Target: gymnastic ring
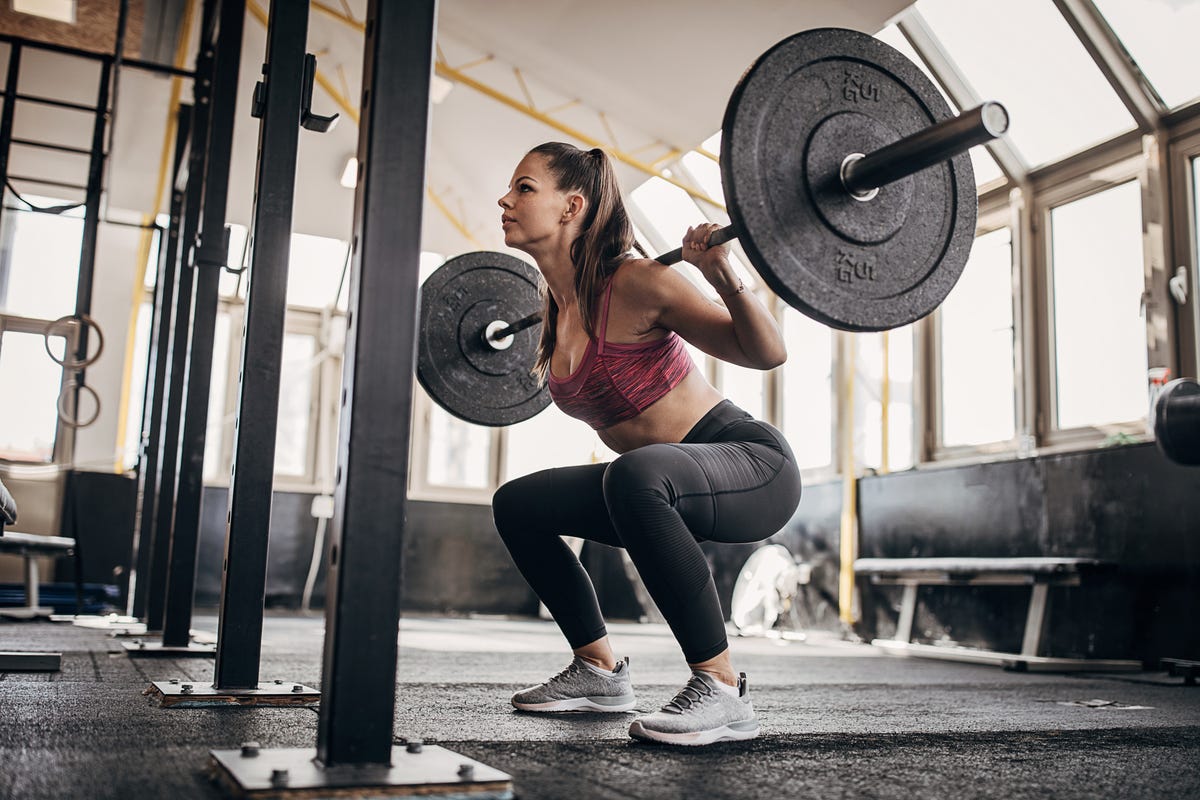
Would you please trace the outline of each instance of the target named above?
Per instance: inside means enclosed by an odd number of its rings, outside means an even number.
[[[88,427],[96,422],[101,412],[102,404],[97,392],[91,387],[84,383],[80,383],[73,379],[65,382],[56,403],[56,407],[59,420],[68,427],[76,429]],[[76,389],[89,393],[95,400],[95,412],[85,421],[81,422],[76,419],[72,419],[67,413],[64,400],[70,392]]]
[[[47,324],[44,333],[44,343],[47,354],[57,364],[67,370],[78,370],[86,368],[98,360],[104,350],[104,338],[102,330],[98,324],[90,315],[84,314],[63,316]],[[50,338],[54,330],[61,324],[68,321],[79,322],[94,329],[98,343],[96,351],[92,356],[79,360],[68,358],[58,359],[51,349],[50,344]]]

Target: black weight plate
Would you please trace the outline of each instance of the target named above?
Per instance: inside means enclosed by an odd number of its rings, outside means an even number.
[[[433,400],[452,415],[477,425],[498,426],[513,424],[535,416],[550,403],[549,391],[531,372],[541,331],[539,325],[517,332],[510,347],[498,351],[484,342],[484,329],[493,321],[511,322],[541,310],[538,271],[524,261],[502,253],[482,251],[465,254],[448,260],[425,281],[421,289],[417,379]]]
[[[958,280],[973,243],[977,209],[973,169],[966,153],[880,188],[878,195],[867,202],[854,199],[840,184],[841,162],[852,153],[866,154],[951,116],[950,108],[931,81],[902,54],[870,36],[846,29],[813,29],[785,39],[759,58],[744,74],[729,101],[722,126],[721,171],[729,212],[743,248],[768,285],[789,304],[826,325],[849,331],[879,331],[901,326],[927,315],[943,301]]]
[[[1164,386],[1155,404],[1154,432],[1160,450],[1174,462],[1185,465],[1200,465],[1200,383],[1190,378],[1179,378],[1171,381]]]

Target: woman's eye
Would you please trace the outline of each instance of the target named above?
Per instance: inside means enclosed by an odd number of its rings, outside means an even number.
[[[518,191],[523,192],[532,191],[532,187],[526,184],[522,184],[518,186]]]

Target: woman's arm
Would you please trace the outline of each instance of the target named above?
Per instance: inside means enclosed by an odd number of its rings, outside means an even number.
[[[740,288],[741,282],[729,262],[727,246],[707,248],[707,238],[718,225],[704,225],[690,230],[684,241],[684,259],[698,267],[723,300],[723,304],[709,300],[680,272],[652,261],[644,262],[646,269],[627,270],[636,286],[630,286],[635,296],[652,307],[657,325],[674,331],[707,354],[736,365],[765,370],[780,366],[786,359],[786,349],[779,325],[760,299],[751,290]]]

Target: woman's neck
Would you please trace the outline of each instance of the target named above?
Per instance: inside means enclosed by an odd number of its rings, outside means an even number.
[[[575,282],[576,268],[570,257],[568,252],[559,251],[550,253],[534,254],[535,261],[547,284],[550,293],[559,309],[565,308],[576,303],[576,286]]]

